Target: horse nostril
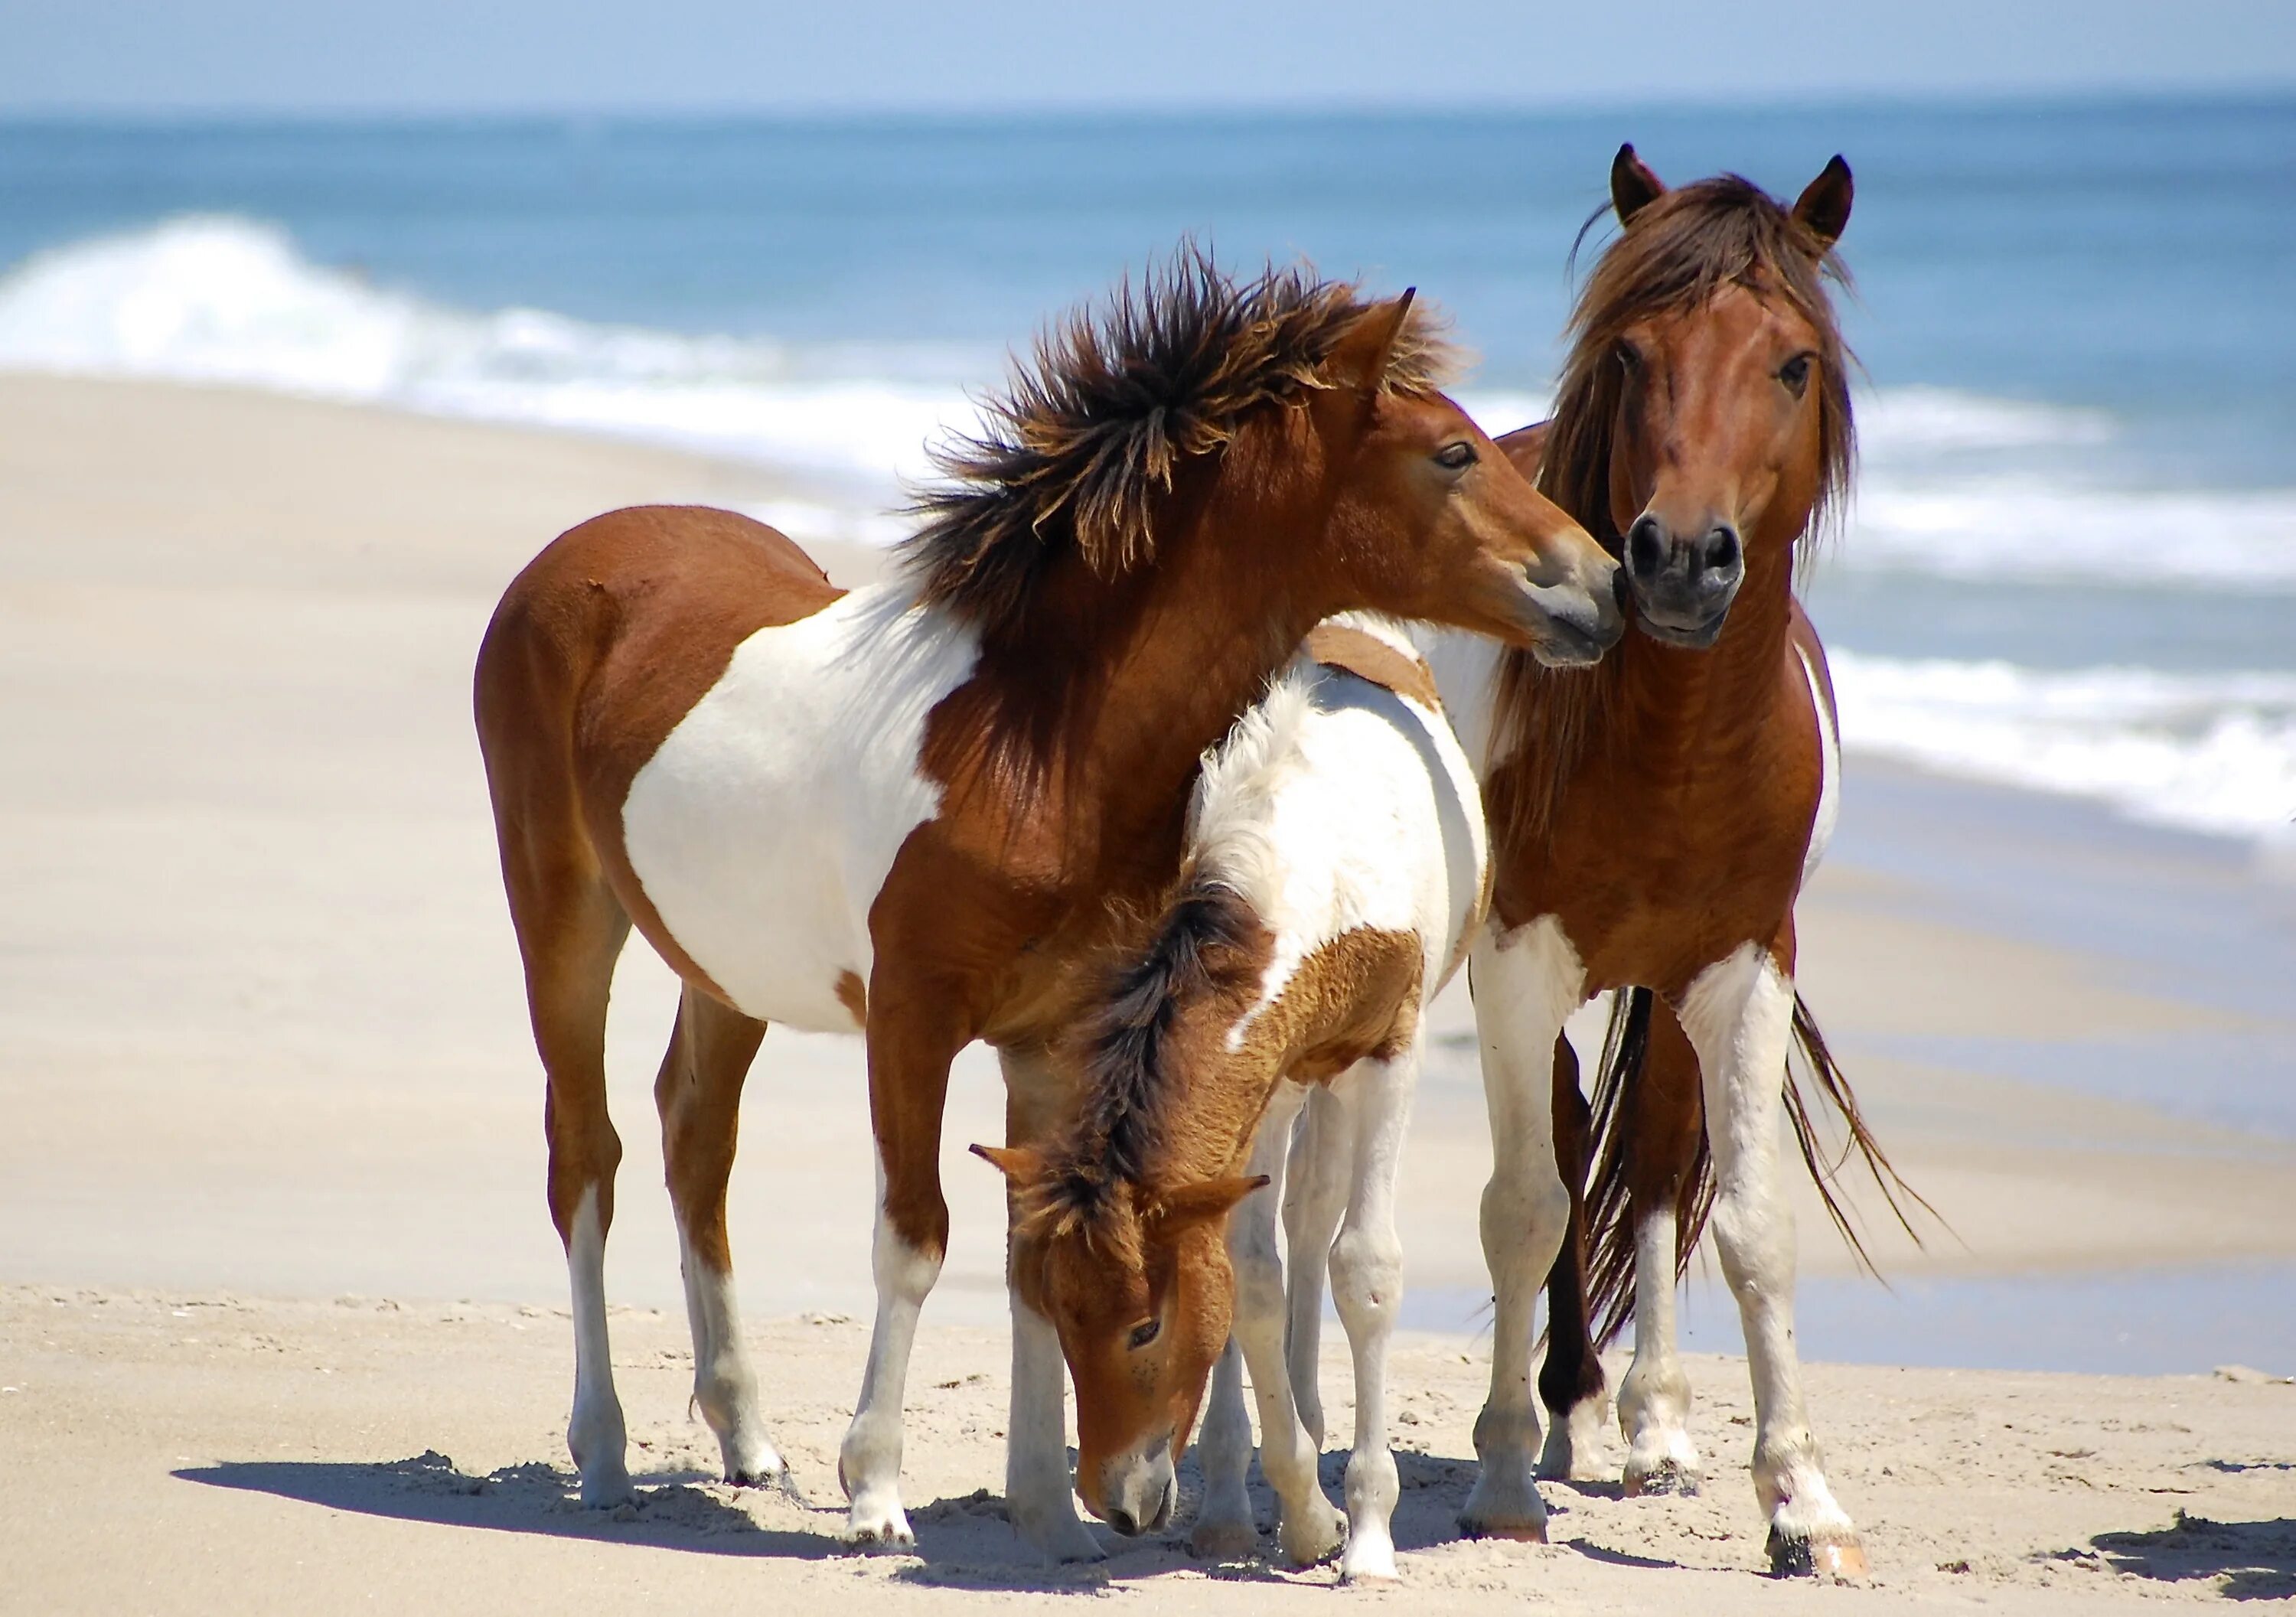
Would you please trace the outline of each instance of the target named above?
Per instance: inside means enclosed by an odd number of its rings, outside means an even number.
[[[1139,1530],[1138,1523],[1130,1512],[1120,1508],[1111,1508],[1107,1518],[1110,1523],[1119,1533],[1127,1537],[1137,1536]]]
[[[1628,535],[1628,559],[1630,569],[1638,576],[1647,577],[1657,574],[1664,564],[1667,545],[1660,524],[1654,517],[1644,515],[1634,523]]]
[[[1728,570],[1737,564],[1741,556],[1741,542],[1737,530],[1728,523],[1718,524],[1709,535],[1704,546],[1704,562],[1708,568],[1718,570]]]

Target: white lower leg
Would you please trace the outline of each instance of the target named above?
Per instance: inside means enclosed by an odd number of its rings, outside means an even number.
[[[1328,1088],[1310,1090],[1293,1133],[1283,1200],[1287,1296],[1286,1359],[1294,1402],[1304,1427],[1319,1451],[1326,1435],[1319,1379],[1322,1309],[1332,1246],[1346,1207],[1349,1120],[1341,1103]]]
[[[1724,1274],[1739,1305],[1757,1408],[1753,1483],[1770,1522],[1769,1547],[1775,1571],[1857,1573],[1866,1570],[1854,1524],[1832,1493],[1806,1413],[1793,1333],[1795,1233],[1776,1153],[1776,1119],[1794,998],[1792,985],[1765,950],[1750,944],[1699,976],[1684,999],[1681,1020],[1701,1059],[1709,1133],[1718,1180],[1713,1225]]]
[[[1385,1378],[1387,1350],[1402,1301],[1402,1251],[1393,1219],[1394,1193],[1418,1055],[1415,1050],[1394,1063],[1366,1063],[1352,1075],[1355,1149],[1351,1153],[1354,1186],[1346,1227],[1331,1252],[1334,1298],[1352,1352],[1356,1399],[1356,1432],[1344,1486],[1349,1536],[1341,1565],[1343,1579],[1391,1580],[1397,1577],[1390,1520],[1400,1492],[1398,1473],[1389,1439]]]
[[[1061,1563],[1103,1558],[1099,1543],[1078,1515],[1067,1449],[1063,1387],[1064,1365],[1054,1326],[1011,1291],[1009,1296],[1013,1332],[1012,1376],[1005,1495],[1014,1530],[1051,1561]]]
[[[733,1276],[704,1262],[681,1230],[681,1262],[694,1351],[693,1399],[719,1442],[726,1480],[741,1486],[785,1482],[788,1467],[768,1437],[761,1410],[757,1381],[742,1337]]]
[[[603,1280],[604,1229],[599,1212],[595,1186],[584,1191],[568,1234],[567,1246],[576,1354],[576,1387],[568,1431],[569,1449],[580,1477],[580,1498],[585,1506],[603,1509],[627,1501],[633,1494],[626,1460],[627,1435],[623,1412],[613,1383]]]
[[[1231,1216],[1228,1242],[1237,1285],[1232,1335],[1250,1370],[1261,1432],[1261,1467],[1280,1502],[1279,1538],[1284,1555],[1297,1564],[1313,1564],[1329,1555],[1341,1543],[1344,1521],[1322,1493],[1317,1475],[1318,1450],[1299,1418],[1291,1388],[1284,1351],[1286,1300],[1282,1260],[1276,1248],[1275,1211],[1267,1189],[1246,1198]],[[1273,1107],[1255,1152],[1254,1168],[1260,1170],[1269,1157],[1280,1161],[1285,1135],[1276,1128]]]
[[[1244,1399],[1241,1350],[1232,1336],[1216,1364],[1195,1447],[1204,1481],[1204,1495],[1189,1541],[1193,1554],[1210,1559],[1233,1560],[1250,1555],[1258,1545],[1258,1530],[1247,1490],[1247,1475],[1252,1450],[1252,1433]]]
[[[1459,1519],[1468,1535],[1545,1539],[1546,1512],[1532,1478],[1540,1431],[1529,1371],[1537,1298],[1567,1233],[1570,1199],[1555,1161],[1552,1111],[1552,1052],[1562,1022],[1579,1000],[1584,972],[1555,919],[1550,915],[1520,930],[1501,947],[1487,938],[1477,946],[1470,967],[1493,1141],[1494,1170],[1481,1203],[1481,1235],[1494,1289],[1493,1367],[1489,1395],[1473,1430],[1480,1472]]]
[[[1692,1393],[1677,1353],[1677,1224],[1672,1208],[1661,1208],[1647,1213],[1636,1228],[1636,1354],[1618,1393],[1620,1427],[1629,1446],[1622,1482],[1628,1496],[1649,1492],[1697,1492],[1701,1477],[1701,1462],[1687,1431]]]
[[[898,1482],[903,1445],[902,1421],[906,1374],[922,1306],[939,1274],[940,1255],[914,1249],[897,1235],[881,1203],[873,1248],[873,1268],[879,1299],[865,1378],[855,1415],[841,1446],[839,1473],[849,1501],[849,1534],[857,1543],[914,1544],[914,1535],[900,1502]]]

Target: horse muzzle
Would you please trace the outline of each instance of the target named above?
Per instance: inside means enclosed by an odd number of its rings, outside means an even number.
[[[1677,535],[1657,516],[1646,511],[1631,527],[1627,538],[1623,574],[1632,590],[1638,622],[1645,632],[1663,644],[1688,649],[1706,649],[1718,640],[1744,576],[1743,546],[1736,525],[1725,519],[1714,519],[1687,538]]]
[[[1120,1534],[1129,1538],[1160,1531],[1169,1525],[1176,1507],[1177,1492],[1168,1440],[1108,1463],[1103,1469],[1098,1505],[1087,1498],[1086,1504]]]

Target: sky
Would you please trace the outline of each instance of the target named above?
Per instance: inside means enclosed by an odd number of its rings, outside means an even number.
[[[1703,105],[1858,98],[2296,90],[2296,0],[1647,0],[1554,5],[1438,0],[0,0],[0,117],[52,114],[857,113],[1255,107],[1519,108],[1678,102]]]

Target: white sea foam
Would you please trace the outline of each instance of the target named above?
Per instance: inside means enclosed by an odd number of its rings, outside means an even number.
[[[931,365],[879,365],[879,374],[826,374],[777,343],[598,324],[521,308],[480,314],[454,310],[308,260],[283,230],[231,217],[185,217],[137,233],[67,245],[34,255],[0,278],[0,365],[55,373],[234,383],[328,398],[607,434],[763,462],[829,487],[835,525],[853,529],[901,500],[902,483],[929,475],[928,442],[979,421],[962,388],[914,374]]]
[[[1902,660],[1831,652],[1844,747],[1974,779],[2099,799],[2141,820],[2217,833],[2267,838],[2280,835],[2296,816],[2296,672],[2175,674],[2135,667],[2044,672],[2004,662]]]
[[[536,309],[459,311],[310,260],[282,228],[241,218],[198,215],[40,252],[0,275],[0,367],[222,382],[628,438],[768,464],[804,486],[800,537],[897,537],[905,488],[931,475],[927,446],[980,420],[956,376],[994,381],[991,361],[899,348],[795,349],[764,340],[693,336],[589,323]],[[2296,591],[2296,489],[2225,493],[2201,489],[2120,492],[2005,471],[2018,452],[2054,455],[2110,443],[2117,426],[2106,414],[1916,386],[1874,392],[1859,400],[1865,464],[1847,542],[1831,550],[1828,565],[1948,576]],[[1543,417],[1550,401],[1533,391],[1470,390],[1462,401],[1495,432]]]

